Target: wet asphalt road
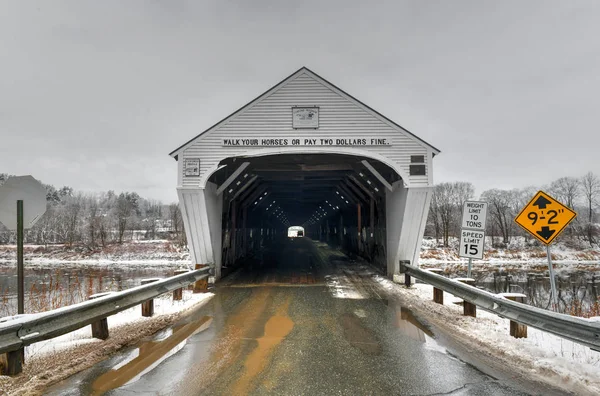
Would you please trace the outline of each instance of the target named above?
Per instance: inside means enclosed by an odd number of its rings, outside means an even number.
[[[462,395],[522,395],[511,384],[496,380],[450,354],[432,338],[432,332],[375,281],[370,268],[350,262],[346,257],[306,239],[282,242],[279,253],[268,253],[251,268],[234,274],[217,287],[213,298],[179,325],[141,343],[139,347],[112,358],[56,386],[49,394],[74,395],[131,395],[135,394],[174,395],[427,395],[441,394]]]

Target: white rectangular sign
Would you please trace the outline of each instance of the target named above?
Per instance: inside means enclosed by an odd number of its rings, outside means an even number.
[[[486,226],[487,208],[488,204],[487,202],[471,201],[466,201],[463,208],[462,224],[461,228],[466,229],[485,231]]]
[[[293,124],[293,128],[298,129],[306,128],[307,129],[317,129],[319,126],[319,107],[292,107]]]
[[[236,137],[222,139],[222,146],[227,147],[257,147],[298,146],[348,146],[352,147],[369,146],[392,146],[392,140],[391,136],[368,137],[355,137],[339,136],[329,137],[309,136],[287,137],[278,137],[273,137],[240,138]]]
[[[184,160],[184,176],[187,177],[191,177],[200,176],[200,159],[191,159],[189,158]]]
[[[462,229],[459,250],[459,256],[464,258],[479,259],[483,259],[485,233],[481,231]]]

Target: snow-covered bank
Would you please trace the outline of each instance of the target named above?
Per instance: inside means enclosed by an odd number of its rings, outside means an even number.
[[[103,247],[92,248],[84,246],[50,245],[46,246],[40,245],[24,245],[24,260],[35,265],[53,265],[65,263],[75,263],[85,265],[104,265],[117,262],[135,265],[141,263],[156,263],[156,265],[189,263],[189,253],[186,249],[164,240],[153,240],[149,241],[139,241],[120,244],[110,244]],[[0,245],[0,262],[14,262],[16,258],[16,245]]]
[[[122,348],[134,345],[141,339],[152,335],[164,328],[173,325],[192,310],[196,309],[207,302],[213,295],[212,293],[200,294],[194,294],[190,291],[185,290],[182,301],[172,301],[171,295],[167,294],[155,299],[155,315],[150,318],[142,317],[140,307],[136,306],[108,318],[110,337],[105,341],[93,339],[91,335],[91,327],[87,326],[74,332],[49,340],[34,344],[26,349],[26,361],[23,373],[13,378],[0,375],[0,395],[41,395],[47,387],[64,379],[77,372],[84,370],[105,359]]]
[[[491,238],[487,238],[483,260],[473,260],[472,265],[474,270],[495,270],[499,269],[529,271],[535,272],[547,270],[547,255],[546,248],[538,243],[523,237],[514,237],[505,248],[492,248]],[[552,260],[558,271],[585,271],[600,272],[600,249],[595,248],[573,247],[571,243],[559,242],[551,246]],[[424,239],[423,242],[419,261],[422,266],[428,268],[435,267],[444,269],[448,272],[465,272],[469,261],[460,257],[458,253],[458,239],[450,238],[448,247],[444,247],[433,239]]]
[[[408,308],[429,322],[469,350],[476,350],[503,365],[507,367],[518,367],[524,376],[562,389],[567,393],[586,395],[600,395],[600,353],[570,341],[532,328],[528,328],[528,339],[515,339],[509,335],[509,321],[479,309],[476,318],[462,316],[462,307],[453,303],[459,299],[445,292],[444,306],[432,302],[433,289],[430,285],[418,284],[408,289],[380,276],[376,276],[377,281],[391,293],[398,295],[408,304]]]

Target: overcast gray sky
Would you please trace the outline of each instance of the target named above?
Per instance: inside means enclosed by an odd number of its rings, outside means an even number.
[[[434,181],[471,180],[478,190],[542,185],[562,176],[579,176],[590,170],[600,174],[599,144],[600,96],[600,1],[524,1],[311,1],[254,0],[250,1],[50,1],[0,0],[0,173],[31,174],[46,183],[71,186],[82,191],[133,190],[146,197],[175,202],[176,164],[168,153],[304,65],[443,151],[434,161]]]

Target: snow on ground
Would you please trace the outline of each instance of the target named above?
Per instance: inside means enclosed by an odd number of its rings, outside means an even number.
[[[30,265],[44,266],[49,265],[57,265],[67,263],[75,263],[88,266],[93,265],[105,265],[117,262],[132,266],[141,264],[148,265],[180,265],[189,263],[189,253],[187,249],[165,240],[142,241],[128,242],[121,244],[109,244],[104,247],[91,247],[76,245],[70,247],[66,245],[24,245],[24,259]],[[16,245],[0,245],[0,262],[7,262],[12,263],[16,262]]]
[[[409,308],[436,326],[446,330],[445,333],[456,335],[458,339],[464,343],[468,343],[482,353],[488,353],[495,359],[505,360],[507,364],[515,364],[521,367],[526,375],[540,378],[546,382],[577,394],[600,395],[600,353],[566,339],[529,327],[528,338],[516,339],[509,335],[509,321],[478,308],[476,318],[462,316],[462,306],[454,303],[462,300],[444,291],[444,306],[432,302],[433,286],[425,284],[416,284],[408,289],[380,276],[374,278],[388,291],[401,296],[411,302]]]
[[[110,337],[105,341],[93,339],[91,335],[91,326],[87,326],[73,332],[48,340],[34,344],[26,348],[26,363],[22,374],[13,378],[5,376],[0,376],[0,395],[21,395],[42,394],[44,389],[50,385],[60,381],[75,373],[90,367],[124,347],[133,345],[143,338],[150,336],[158,331],[175,323],[188,312],[206,303],[214,295],[210,293],[195,294],[184,289],[182,301],[173,301],[170,293],[159,297],[154,300],[155,313],[153,317],[147,318],[141,316],[141,306],[136,306],[109,317],[108,322]]]
[[[490,236],[486,238],[483,260],[475,260],[486,262],[510,262],[547,263],[546,247],[532,239],[523,237],[512,237],[507,245],[501,249],[493,247]],[[562,240],[551,245],[551,252],[554,263],[597,263],[600,259],[600,250],[596,248],[591,248],[576,241]],[[465,262],[468,260],[458,257],[458,246],[459,240],[452,236],[449,240],[449,246],[445,247],[434,239],[427,238],[423,239],[420,259],[420,263],[427,263],[459,261]]]

